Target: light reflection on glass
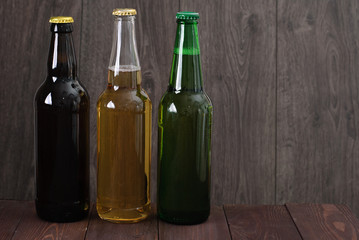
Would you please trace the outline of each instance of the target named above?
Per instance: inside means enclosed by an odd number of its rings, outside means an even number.
[[[171,104],[168,110],[169,110],[169,112],[177,113],[177,110],[174,104],[175,103],[171,103]]]
[[[53,56],[52,69],[54,69],[57,65],[57,60],[58,44],[58,35],[56,32],[55,34],[54,49]]]
[[[181,24],[181,28],[179,44],[179,51],[178,56],[179,58],[177,66],[178,70],[177,68],[176,84],[175,89],[177,90],[181,90],[182,74],[183,57],[183,53],[184,35],[184,24]]]
[[[109,108],[115,109],[115,106],[113,102],[111,100],[107,105],[108,109]]]
[[[46,98],[45,100],[45,104],[50,105],[52,105],[52,98],[51,93],[49,93]]]

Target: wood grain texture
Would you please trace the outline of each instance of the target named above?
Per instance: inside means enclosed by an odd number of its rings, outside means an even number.
[[[137,9],[136,26],[136,37],[143,79],[142,86],[148,93],[153,105],[152,134],[152,156],[151,179],[151,193],[152,201],[156,201],[157,155],[157,133],[158,105],[161,97],[167,88],[172,59],[172,54],[176,28],[175,15],[179,8],[178,2],[161,0],[151,1],[142,1],[138,0],[134,1],[126,0],[117,1],[113,0],[107,1],[96,1],[84,0],[83,13],[83,29],[81,51],[81,62],[80,71],[82,80],[88,88],[91,100],[91,123],[90,127],[91,145],[91,193],[92,199],[96,199],[96,190],[97,128],[96,102],[101,92],[105,90],[107,83],[107,72],[112,43],[113,25],[112,11],[114,8],[125,7],[133,8]]]
[[[144,221],[134,224],[114,224],[100,219],[97,214],[95,204],[91,206],[89,218],[73,223],[53,223],[44,221],[37,217],[33,201],[18,201],[0,200],[0,239],[94,239],[98,240],[105,239],[164,239],[168,240],[179,239],[217,239],[221,240],[232,239],[285,239],[327,240],[334,239],[353,240],[359,238],[359,221],[347,206],[330,204],[300,204],[290,203],[285,206],[251,205],[225,205],[224,207],[212,206],[210,218],[202,224],[186,226],[169,224],[158,220],[155,213],[157,208],[152,204],[152,215]]]
[[[353,222],[349,221],[345,215],[333,204],[286,204],[286,206],[291,215],[303,239],[314,240],[321,240],[319,239],[328,240],[353,240],[359,238],[359,225],[353,225]]]
[[[359,74],[358,41],[359,3],[355,1],[344,1],[328,0],[322,1],[298,0],[292,1],[278,0],[278,70],[277,153],[277,204],[289,201],[304,202],[313,202],[344,203],[354,208],[357,214],[359,209],[358,200],[359,195],[358,180],[359,152],[358,131],[359,117],[358,92],[359,88],[358,79]]]
[[[16,230],[12,240],[35,239],[59,239],[57,240],[66,239],[84,239],[87,229],[89,218],[77,222],[71,223],[54,223],[41,220],[36,214],[35,205],[33,201],[29,202],[24,202],[24,214]]]
[[[275,28],[276,4],[275,0],[234,0],[226,1],[180,0],[181,10],[200,12],[199,27],[199,38],[201,49],[201,55],[204,87],[212,101],[214,109],[212,144],[212,196],[213,204],[232,203],[255,203],[259,204],[274,203],[275,192],[275,113],[275,55]]]
[[[146,219],[138,223],[130,224],[123,224],[119,223],[117,224],[102,220],[98,216],[96,209],[92,210],[91,218],[86,236],[86,240],[97,240],[116,239],[127,240],[133,239],[150,240],[154,240],[158,239],[158,227],[157,218],[155,214],[156,210],[155,206],[152,204],[152,214]]]
[[[148,92],[153,103],[153,118],[151,195],[154,202],[156,194],[157,144],[157,117],[158,103],[168,84],[176,26],[175,15],[178,10],[198,11],[200,15],[199,32],[204,86],[214,105],[214,115],[212,157],[212,203],[220,205],[224,203],[276,204],[288,201],[346,203],[359,216],[359,127],[359,66],[359,2],[355,0],[325,0],[321,1],[301,0],[237,0],[215,1],[204,0],[148,1],[113,0],[99,1],[82,0],[42,1],[31,0],[27,2],[4,0],[0,3],[0,26],[2,30],[0,37],[0,153],[0,199],[32,199],[34,195],[33,120],[33,99],[36,90],[46,77],[46,65],[50,36],[48,20],[51,15],[71,15],[75,19],[73,35],[78,58],[80,79],[88,89],[91,99],[91,195],[93,201],[96,195],[96,101],[106,85],[107,72],[112,40],[112,9],[116,7],[135,7],[138,11],[136,26],[137,40],[143,78],[143,86]]]
[[[0,152],[1,156],[0,165],[0,199],[32,199],[34,195],[34,177],[35,165],[33,153],[34,146],[33,141],[33,130],[34,126],[33,103],[35,92],[47,76],[47,58],[51,35],[49,21],[51,15],[70,15],[75,19],[73,36],[78,54],[80,46],[81,1],[64,0],[60,2],[44,1],[30,1],[25,3],[19,0],[3,0],[0,6],[0,27],[2,31],[0,38],[0,62],[1,76],[0,87],[1,91],[0,98]]]
[[[256,239],[283,239],[300,240],[301,238],[294,223],[285,207],[286,206],[262,205],[226,205],[224,208],[227,218],[228,223],[233,240],[239,239],[243,240]]]
[[[347,220],[355,227],[358,232],[359,226],[359,222],[358,218],[357,218],[349,207],[345,205],[336,205],[336,206],[344,215]]]
[[[347,133],[355,137],[355,141],[351,140],[345,150],[345,153],[352,162],[352,170],[353,174],[352,187],[350,190],[350,180],[345,185],[340,187],[348,188],[349,195],[352,195],[352,203],[348,204],[355,214],[358,219],[359,217],[359,144],[358,140],[359,134],[359,86],[358,85],[359,75],[359,1],[347,1],[339,3],[344,6],[342,8],[342,15],[344,16],[342,26],[344,26],[342,33],[347,44],[347,49],[349,57],[348,67],[349,69],[346,73],[348,80],[350,92],[349,92],[352,104],[351,111],[346,115],[348,123],[347,128]]]
[[[218,206],[213,206],[209,217],[207,221],[201,224],[193,225],[178,225],[170,224],[159,220],[159,239],[172,240],[192,239],[221,240],[227,240],[231,239],[230,236],[223,208]]]
[[[17,201],[1,200],[0,203],[0,240],[6,240],[11,239],[23,215],[25,204],[22,202]]]

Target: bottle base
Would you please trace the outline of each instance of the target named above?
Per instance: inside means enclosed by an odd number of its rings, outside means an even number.
[[[127,209],[108,207],[98,204],[96,206],[99,217],[103,220],[105,220],[114,223],[134,223],[139,222],[145,219],[150,215],[151,209],[150,202],[145,205],[140,207]]]
[[[60,204],[52,203],[46,203],[35,201],[37,216],[45,221],[62,223],[67,222],[74,222],[79,221],[87,217],[89,212],[89,204],[87,203]]]
[[[189,213],[178,213],[168,214],[161,212],[163,211],[158,211],[158,215],[160,219],[164,221],[172,224],[183,225],[192,225],[199,224],[204,222],[208,219],[209,215],[209,211],[205,211]]]

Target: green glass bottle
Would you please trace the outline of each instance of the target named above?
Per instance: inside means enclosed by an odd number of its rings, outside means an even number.
[[[158,215],[162,220],[177,224],[194,224],[202,222],[208,218],[210,211],[210,172],[212,104],[203,87],[197,26],[199,17],[199,13],[187,12],[180,12],[176,14],[177,22],[177,29],[172,67],[169,85],[167,91],[162,98],[159,107],[158,133],[159,137],[158,188]]]

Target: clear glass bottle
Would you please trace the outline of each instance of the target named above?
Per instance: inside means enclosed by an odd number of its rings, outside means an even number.
[[[151,151],[151,129],[152,105],[147,93],[141,88],[141,70],[137,51],[135,35],[135,9],[114,9],[114,31],[112,49],[108,72],[108,86],[98,99],[97,106],[98,120],[97,124],[98,134],[97,204],[97,210],[100,218],[113,222],[137,222],[146,218],[150,212],[150,173]]]
[[[211,141],[212,107],[212,103],[203,88],[197,25],[199,14],[191,12],[180,12],[176,14],[177,22],[177,29],[172,66],[169,85],[167,91],[162,97],[159,107],[158,134],[159,140],[158,151],[159,155],[158,170],[158,214],[161,219],[176,224],[194,224],[202,222],[208,218],[210,211],[210,163]]]
[[[77,77],[77,67],[72,35],[73,28],[72,23],[72,17],[52,17],[50,21],[51,25],[50,29],[52,33],[47,65],[48,75],[45,81],[37,91],[35,98],[35,148],[36,170],[36,208],[38,216],[46,220],[56,222],[68,222],[80,220],[88,215],[89,207],[89,108],[90,104],[88,93]]]

